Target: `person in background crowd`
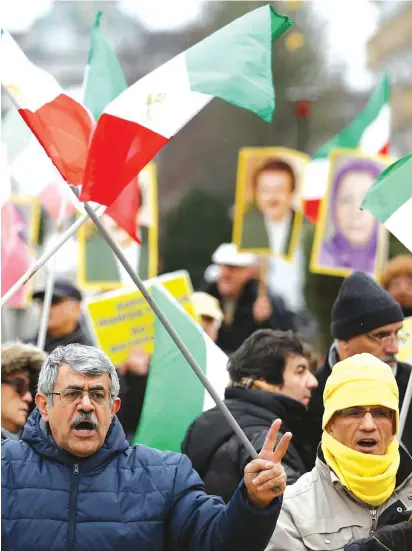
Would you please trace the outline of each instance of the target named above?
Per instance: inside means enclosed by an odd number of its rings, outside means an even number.
[[[305,355],[305,348],[302,339],[291,332],[285,332],[261,329],[253,333],[229,359],[228,368],[232,384],[225,390],[225,403],[249,439],[256,450],[260,451],[274,418],[281,418],[283,422],[279,435],[289,430],[293,435],[293,440],[282,462],[286,472],[288,485],[294,482],[302,475],[313,467],[311,445],[306,427],[307,407],[312,391],[319,384],[309,368],[309,359]],[[244,468],[250,458],[217,407],[205,412],[190,426],[182,445],[182,450],[189,458],[205,484],[207,493],[219,495],[228,503],[241,479]]]
[[[391,259],[386,266],[381,277],[381,284],[400,305],[402,309],[404,316],[408,317],[412,316],[412,255],[400,255]]]
[[[39,377],[35,409],[25,427],[21,442],[6,440],[2,447],[2,546],[15,551],[64,550],[68,549],[120,551],[174,550],[207,551],[263,551],[276,525],[286,484],[286,475],[280,461],[287,450],[291,435],[286,434],[275,448],[280,421],[273,422],[259,458],[246,465],[243,481],[227,506],[218,498],[206,495],[201,481],[187,457],[171,452],[163,452],[141,445],[130,447],[116,416],[120,407],[119,382],[116,370],[106,355],[97,348],[73,344],[54,350],[43,365]]]
[[[52,301],[49,313],[47,331],[44,349],[47,353],[51,353],[56,347],[69,344],[76,343],[87,345],[93,345],[90,337],[81,324],[81,307],[82,295],[79,289],[69,281],[59,279],[54,282]],[[42,313],[45,292],[45,288],[33,292],[33,300],[38,301],[40,305],[40,310]],[[37,344],[38,334],[26,341],[29,343]]]
[[[10,342],[2,345],[1,350],[1,434],[2,440],[6,438],[19,439],[28,415],[30,411],[30,407],[33,401],[33,390],[37,382],[37,378],[41,367],[46,358],[46,354],[34,346],[17,342]]]
[[[126,361],[117,368],[120,385],[120,391],[122,398],[122,406],[117,414],[119,420],[126,435],[127,440],[131,443],[134,438],[141,415],[143,407],[151,358],[151,355],[139,348],[134,348],[130,352]]]
[[[347,544],[368,536],[381,526],[403,522],[409,518],[412,512],[412,458],[395,438],[399,428],[399,400],[397,384],[391,367],[367,353],[355,355],[336,364],[325,386],[324,397],[325,408],[322,423],[323,434],[314,469],[304,475],[293,485],[288,487],[285,493],[282,509],[276,529],[267,551],[304,551],[311,549],[342,551]]]
[[[259,281],[254,277],[258,271],[255,256],[249,253],[239,253],[235,244],[221,244],[212,257],[213,263],[219,266],[219,273],[216,283],[208,285],[205,290],[209,294],[217,298],[224,315],[224,319],[219,331],[216,343],[225,353],[229,354],[233,352],[257,329],[266,328],[284,330],[294,330],[294,317],[286,308],[282,299],[278,296],[270,296],[259,293]]]
[[[369,276],[360,272],[355,272],[343,281],[341,288],[332,309],[331,333],[334,341],[329,351],[325,364],[316,374],[319,384],[318,388],[314,390],[309,407],[309,411],[313,419],[314,427],[314,441],[320,442],[322,431],[321,425],[324,408],[323,399],[323,394],[327,380],[333,371],[334,365],[339,361],[360,353],[368,352],[391,366],[399,389],[399,407],[402,408],[403,403],[412,368],[409,364],[398,362],[396,356],[398,352],[398,342],[407,339],[407,335],[402,331],[404,317],[400,306],[382,287]],[[412,415],[408,413],[407,424],[402,436],[402,440],[410,454],[412,451]]]
[[[194,292],[192,295],[192,299],[195,310],[200,319],[200,324],[203,329],[214,342],[216,342],[223,319],[223,313],[216,298],[204,292]]]

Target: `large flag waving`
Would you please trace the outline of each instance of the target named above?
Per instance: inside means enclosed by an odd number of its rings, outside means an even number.
[[[333,150],[338,148],[353,149],[360,148],[366,155],[388,154],[391,122],[390,97],[390,85],[388,77],[385,75],[374,91],[365,109],[339,134],[322,146],[314,155],[306,170],[302,195],[305,215],[313,224],[317,220],[321,201],[325,194],[327,186],[329,166],[328,157]]]
[[[104,109],[109,103],[127,89],[127,82],[118,59],[115,53],[110,46],[100,26],[102,12],[98,12],[93,28],[91,46],[85,76],[85,88],[84,101],[86,106],[93,114],[97,121]],[[137,217],[140,201],[138,182],[137,176],[125,188],[104,213],[109,216],[134,239],[139,243],[137,223]]]
[[[165,450],[180,452],[185,433],[192,421],[205,410],[212,408],[215,404],[190,366],[160,321],[155,317],[154,353],[152,357],[142,413],[134,442]],[[226,369],[228,358],[172,296],[169,292],[159,285],[153,285],[152,295],[155,300],[191,353],[219,396],[223,399],[225,389],[229,381],[228,373]]]
[[[361,208],[368,211],[380,222],[400,241],[412,252],[412,234],[410,226],[412,215],[412,152],[410,154],[397,161],[380,174],[371,188],[367,192],[361,205]]]
[[[69,184],[78,185],[82,184],[90,140],[94,123],[93,119],[85,108],[65,93],[55,79],[48,73],[31,63],[8,32],[0,30],[0,74],[2,82],[17,105],[20,114],[45,150],[62,176]]]
[[[253,111],[266,121],[272,121],[275,103],[271,64],[271,43],[291,26],[290,18],[278,15],[271,6],[264,6],[245,15],[221,29],[139,80],[108,105],[99,119],[91,144],[81,196],[81,200],[87,201],[91,200],[109,206],[130,182],[171,138],[216,96],[232,104]]]

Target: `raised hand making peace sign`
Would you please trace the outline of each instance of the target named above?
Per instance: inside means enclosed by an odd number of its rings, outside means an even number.
[[[274,498],[282,494],[285,490],[287,477],[281,461],[287,451],[292,434],[288,432],[284,434],[275,449],[275,446],[278,434],[282,421],[278,418],[272,425],[268,433],[258,459],[253,460],[245,467],[244,474],[244,480],[249,498],[252,502],[260,507],[265,507],[269,505]]]

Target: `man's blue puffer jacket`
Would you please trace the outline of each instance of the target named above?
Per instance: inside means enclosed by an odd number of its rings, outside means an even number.
[[[90,550],[103,551],[237,551],[264,550],[274,530],[282,502],[281,498],[276,498],[266,510],[258,509],[248,500],[242,484],[226,507],[220,499],[205,495],[202,483],[187,457],[169,452],[162,452],[142,446],[130,447],[119,422],[115,416],[102,448],[95,454],[82,460],[57,447],[37,409],[35,409],[26,424],[22,441],[6,440],[2,446],[2,548],[8,551],[86,551]]]

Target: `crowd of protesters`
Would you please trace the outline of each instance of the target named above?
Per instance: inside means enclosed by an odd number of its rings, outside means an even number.
[[[27,342],[9,342],[2,345],[1,415],[2,437],[2,545],[9,550],[81,549],[118,550],[288,550],[403,551],[412,550],[412,418],[409,387],[412,366],[398,360],[399,344],[408,341],[403,319],[412,315],[412,256],[398,256],[388,263],[379,282],[358,271],[345,278],[331,310],[330,347],[324,358],[299,335],[297,321],[280,296],[274,296],[262,285],[260,269],[253,255],[238,252],[233,244],[222,244],[213,255],[214,278],[192,296],[202,330],[228,355],[229,380],[223,401],[260,456],[252,459],[217,406],[201,414],[187,429],[180,454],[129,445],[141,415],[147,381],[150,376],[150,356],[138,348],[131,351],[126,363],[116,367],[93,343],[82,318],[82,294],[72,283],[62,280],[55,281],[44,350],[36,348],[37,335]],[[43,307],[45,289],[37,289],[33,297]]]

